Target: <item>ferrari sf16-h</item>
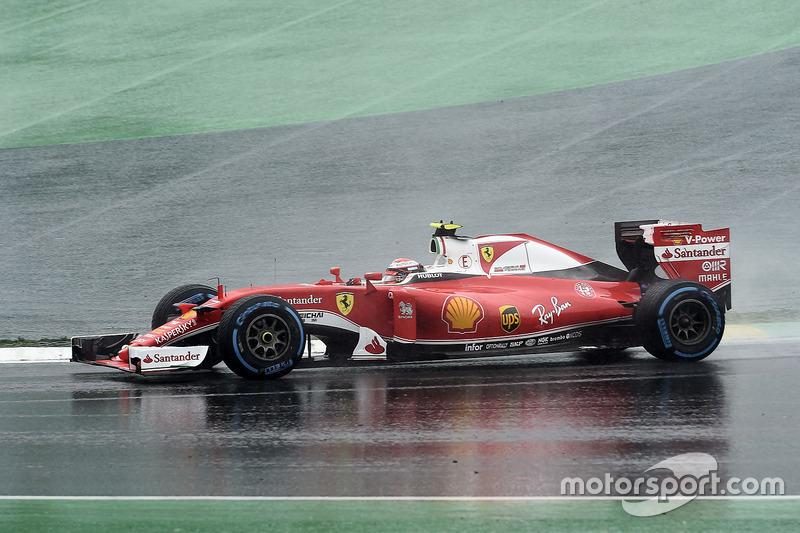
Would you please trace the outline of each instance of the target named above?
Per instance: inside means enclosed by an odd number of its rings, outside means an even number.
[[[72,360],[142,374],[169,371],[207,369],[223,361],[234,373],[249,379],[275,379],[315,359],[305,352],[311,335],[325,343],[323,362],[349,364],[361,361],[404,362],[564,351],[621,350],[639,345],[658,358],[669,361],[697,362],[713,352],[723,336],[726,310],[731,309],[731,268],[729,228],[705,231],[700,224],[641,220],[615,223],[616,252],[626,269],[617,268],[523,233],[470,237],[457,235],[458,224],[434,223],[430,247],[435,260],[427,266],[409,259],[397,259],[383,272],[366,273],[362,278],[341,279],[339,267],[329,269],[334,279],[309,283],[252,287],[234,290],[197,284],[180,286],[166,294],[155,307],[150,331],[140,336],[133,333],[72,337]]]

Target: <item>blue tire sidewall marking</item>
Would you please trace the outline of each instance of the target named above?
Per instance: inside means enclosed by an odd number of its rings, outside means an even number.
[[[253,373],[267,375],[284,369],[294,365],[294,359],[263,369],[258,369],[249,364],[244,358],[239,349],[238,339],[239,327],[244,325],[247,316],[260,308],[266,307],[275,308],[282,308],[290,313],[297,324],[299,328],[301,340],[297,355],[302,355],[304,346],[304,331],[299,317],[294,310],[271,301],[266,302],[259,302],[249,307],[237,317],[236,322],[238,327],[234,329],[232,337],[233,347],[234,352],[240,362],[249,370]]]
[[[713,343],[704,350],[700,352],[693,354],[687,354],[678,351],[674,351],[675,355],[689,359],[694,358],[700,357],[708,353],[714,349],[719,342],[718,337]]]
[[[205,293],[198,293],[191,296],[178,303],[200,303],[205,302],[214,297],[216,297]]]
[[[270,301],[266,302],[259,302],[251,306],[238,316],[235,323],[239,326],[243,325],[246,318],[250,313],[260,308],[264,307],[279,308],[280,304],[273,302]]]
[[[697,287],[684,287],[673,292],[665,299],[660,308],[658,312],[658,317],[663,317],[664,311],[667,305],[675,296],[684,292],[693,291],[698,291]]]
[[[713,297],[709,298],[709,294],[701,290],[697,287],[684,287],[673,292],[665,299],[660,308],[658,314],[659,329],[666,348],[671,349],[673,346],[666,327],[666,322],[663,314],[667,305],[675,296],[684,292],[688,292],[693,291],[699,293],[702,297],[710,302],[716,315],[716,323],[715,332],[717,336],[713,342],[708,347],[702,351],[694,354],[687,354],[674,349],[673,354],[686,358],[695,358],[700,357],[714,350],[720,340],[719,335],[722,321],[720,309],[716,301]]]
[[[659,331],[661,335],[663,343],[665,348],[670,349],[672,348],[672,344],[668,329],[666,322],[663,317],[658,318],[658,323]]]
[[[238,328],[234,330],[232,338],[233,348],[238,360],[249,370],[255,373],[258,373],[258,370],[247,363],[244,359],[238,347]]]

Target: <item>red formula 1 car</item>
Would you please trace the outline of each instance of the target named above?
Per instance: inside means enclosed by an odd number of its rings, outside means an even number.
[[[395,260],[384,273],[370,273],[344,281],[338,268],[329,269],[335,279],[303,284],[267,286],[230,290],[199,285],[183,285],[166,294],[154,309],[151,332],[72,338],[72,360],[139,373],[208,368],[222,361],[239,376],[256,379],[277,378],[302,365],[309,334],[325,342],[327,362],[365,360],[414,361],[574,350],[613,349],[641,346],[658,358],[671,361],[698,361],[709,355],[718,345],[723,334],[726,310],[731,308],[731,272],[729,228],[704,232],[701,225],[648,220],[615,223],[616,249],[626,271],[521,233],[469,237],[457,235],[458,224],[434,223],[430,249],[436,259],[427,267],[408,259]]]

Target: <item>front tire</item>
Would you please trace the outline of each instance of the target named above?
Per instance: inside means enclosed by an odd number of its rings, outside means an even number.
[[[247,379],[276,379],[292,371],[301,359],[305,345],[305,335],[301,319],[294,308],[284,300],[273,296],[256,295],[240,299],[225,312],[219,326],[218,345],[227,366],[238,375]]]
[[[711,354],[718,345],[723,335],[725,322],[724,311],[713,292],[706,286],[695,282],[682,280],[668,280],[657,283],[645,292],[634,313],[634,319],[643,347],[655,357],[668,361],[692,362],[701,360]]]
[[[188,303],[199,305],[217,296],[217,290],[208,286],[200,284],[188,284],[179,286],[165,294],[156,305],[151,320],[151,329],[155,329],[182,315],[180,309],[175,305],[181,303]],[[205,360],[200,368],[212,368],[223,360],[216,347],[213,332],[208,331],[187,338],[183,338],[170,344],[176,346],[208,345],[209,349]]]
[[[190,303],[199,305],[217,296],[217,291],[214,289],[205,285],[197,284],[186,284],[178,287],[170,291],[159,301],[154,310],[151,321],[151,329],[155,329],[178,317],[182,314],[180,310],[175,304],[182,303]]]

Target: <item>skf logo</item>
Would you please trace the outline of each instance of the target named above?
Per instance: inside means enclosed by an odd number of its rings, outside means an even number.
[[[521,321],[519,312],[515,306],[500,306],[501,327],[506,333],[511,333],[519,327]]]
[[[478,323],[484,318],[484,312],[482,306],[476,301],[470,298],[462,296],[449,296],[444,303],[442,313],[442,319],[447,325],[448,333],[458,333],[463,334],[476,332]]]
[[[493,259],[494,253],[494,251],[493,246],[483,246],[480,250],[481,254],[483,258],[487,263],[491,263]]]
[[[353,307],[354,303],[354,293],[344,292],[342,293],[338,293],[336,297],[337,307],[341,314],[345,316],[349,314]]]

